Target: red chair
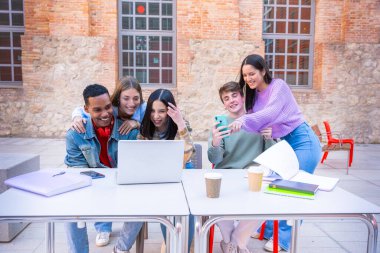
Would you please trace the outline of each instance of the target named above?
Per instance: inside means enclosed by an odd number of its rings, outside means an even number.
[[[327,120],[322,123],[324,123],[326,131],[327,139],[327,145],[330,146],[337,145],[337,144],[342,147],[343,146],[348,144],[349,146],[349,155],[348,166],[349,168],[352,164],[353,158],[354,144],[354,140],[352,139],[341,139],[338,134],[338,138],[334,138],[333,136],[334,132],[331,131],[331,128]],[[329,151],[327,150],[326,149],[322,158],[321,163],[323,163],[327,157]]]
[[[209,253],[213,253],[213,249],[214,233],[215,225],[212,225],[209,231],[209,243],[208,247]]]
[[[273,225],[273,251],[274,253],[278,253],[278,234],[279,222],[278,220],[274,220]],[[260,236],[259,235],[259,240],[263,240],[264,239],[264,235],[265,231],[266,223],[264,222],[261,227]]]

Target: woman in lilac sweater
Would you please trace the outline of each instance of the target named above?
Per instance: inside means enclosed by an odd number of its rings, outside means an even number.
[[[241,129],[246,131],[259,133],[263,128],[272,127],[272,137],[286,140],[291,146],[295,152],[299,162],[300,169],[308,172],[313,173],[321,158],[321,148],[319,140],[305,120],[287,83],[280,79],[274,79],[272,78],[265,60],[259,55],[253,54],[248,56],[243,60],[240,71],[240,79],[239,84],[246,92],[245,105],[248,113],[239,118],[229,125],[233,132],[239,131]],[[291,237],[291,227],[286,224],[286,221],[280,221],[279,230],[279,244],[282,249],[288,250],[290,245]],[[268,251],[273,251],[273,222],[268,221],[266,226],[265,237],[269,242],[264,246]]]

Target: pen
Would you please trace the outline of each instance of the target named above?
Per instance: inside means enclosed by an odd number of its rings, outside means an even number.
[[[53,175],[52,177],[58,176],[62,175],[66,173],[65,171],[62,171],[58,173]]]

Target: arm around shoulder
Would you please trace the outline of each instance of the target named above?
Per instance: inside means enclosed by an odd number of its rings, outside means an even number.
[[[144,116],[146,111],[147,104],[148,103],[144,102],[140,105],[141,110],[140,111],[141,122]]]

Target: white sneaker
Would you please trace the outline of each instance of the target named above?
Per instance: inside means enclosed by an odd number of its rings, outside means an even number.
[[[260,233],[256,232],[254,232],[251,236],[251,238],[258,239],[259,239],[260,235]]]
[[[264,249],[268,251],[273,252],[274,250],[273,242],[273,238],[272,238],[264,245]],[[279,244],[278,246],[278,252],[284,251],[283,250]]]
[[[129,251],[124,251],[120,250],[115,246],[113,249],[112,253],[129,253]]]
[[[247,248],[243,249],[242,249],[238,247],[237,248],[237,252],[240,253],[251,253]]]
[[[96,246],[101,247],[108,245],[109,243],[110,232],[101,232],[97,234],[96,239]]]
[[[220,247],[221,247],[223,253],[237,253],[237,246],[232,243],[231,242],[227,243],[222,240],[220,243]]]

